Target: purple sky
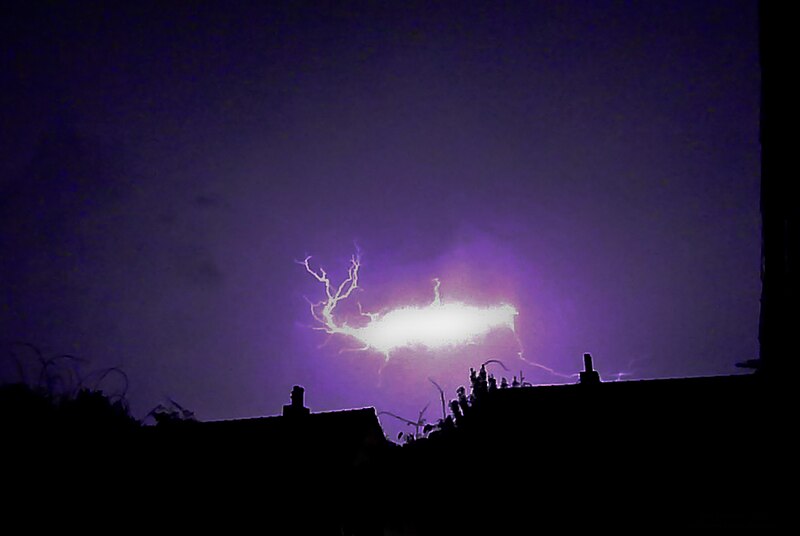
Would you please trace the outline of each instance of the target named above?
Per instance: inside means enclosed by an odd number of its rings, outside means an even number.
[[[354,344],[315,332],[305,299],[320,300],[322,289],[295,261],[308,255],[341,279],[357,243],[362,253],[360,302],[371,311],[431,300],[434,276],[442,280],[442,297],[487,304],[508,301],[520,310],[516,327],[527,358],[568,375],[580,370],[582,352],[592,352],[601,375],[624,372],[635,378],[736,373],[734,363],[756,357],[760,284],[757,3],[729,2],[540,2],[453,4],[220,2],[215,8],[141,1],[123,7],[6,5],[0,21],[3,127],[0,142],[0,340],[33,342],[49,354],[70,352],[92,361],[86,369],[120,366],[129,374],[131,405],[139,417],[169,395],[207,420],[277,413],[296,382],[307,387],[307,404],[315,411],[368,405],[413,417],[429,401],[428,417],[438,417],[438,394],[426,378],[433,377],[452,395],[472,367],[489,358],[498,358],[536,384],[566,381],[516,359],[516,340],[501,332],[479,345],[446,353],[400,351],[380,373],[381,355],[339,351]],[[14,375],[8,359],[3,360],[4,380]]]

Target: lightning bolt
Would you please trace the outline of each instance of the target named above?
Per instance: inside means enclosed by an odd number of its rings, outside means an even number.
[[[509,330],[515,334],[515,319],[518,314],[516,307],[505,303],[483,307],[456,301],[443,301],[440,292],[441,281],[434,279],[434,297],[431,303],[423,306],[413,305],[401,306],[382,313],[364,312],[359,305],[360,316],[367,319],[363,325],[351,325],[345,320],[337,320],[334,314],[337,305],[350,297],[359,286],[360,258],[354,254],[351,258],[347,277],[338,286],[333,283],[324,268],[313,269],[310,264],[310,256],[299,262],[325,288],[325,299],[315,303],[309,302],[311,314],[318,324],[317,328],[327,333],[347,336],[361,343],[361,350],[373,350],[382,354],[387,362],[391,354],[398,349],[419,347],[430,350],[436,350],[475,343],[494,330],[501,329]]]

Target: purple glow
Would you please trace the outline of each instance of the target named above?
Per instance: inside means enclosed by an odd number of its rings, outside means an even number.
[[[312,411],[371,406],[413,418],[440,395],[427,379],[433,378],[450,398],[468,379],[468,369],[497,358],[511,370],[496,375],[524,375],[532,384],[574,381],[584,352],[591,352],[603,380],[737,373],[735,363],[756,357],[760,287],[758,2],[752,1],[565,2],[458,3],[242,2],[91,3],[21,2],[4,18],[4,127],[0,153],[0,341],[34,342],[48,355],[70,353],[90,361],[90,368],[120,367],[128,374],[133,411],[141,417],[168,395],[206,420],[277,414],[294,384],[304,385]],[[363,249],[360,289],[336,305],[331,326],[366,326],[356,304],[382,317],[395,308],[431,305],[434,276],[441,280],[441,301],[485,308],[512,303],[515,329],[491,329],[473,343],[433,351],[396,343],[372,344],[392,353],[339,351],[366,345],[334,333],[327,344],[303,297],[325,298],[322,283],[294,263],[308,254],[330,270],[330,281],[346,281],[354,239]],[[11,360],[0,360],[2,379],[17,377]]]

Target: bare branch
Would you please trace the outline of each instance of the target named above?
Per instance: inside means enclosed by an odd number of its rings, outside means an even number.
[[[408,425],[412,426],[416,426],[419,424],[418,423],[400,416],[388,411],[380,411],[377,415],[379,416],[385,414],[406,423]]]
[[[500,365],[505,371],[509,371],[509,369],[505,366],[503,362],[497,359],[490,359],[486,361],[480,366],[485,366],[489,364],[496,363]]]
[[[440,385],[435,381],[431,378],[429,376],[428,379],[438,390],[440,394],[442,414],[442,420],[446,419],[446,408],[445,395],[444,391]]]

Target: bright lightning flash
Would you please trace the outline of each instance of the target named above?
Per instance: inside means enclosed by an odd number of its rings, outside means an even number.
[[[368,319],[365,325],[353,326],[348,324],[346,320],[337,321],[333,314],[337,305],[351,296],[354,290],[358,289],[358,279],[360,264],[358,257],[352,256],[347,277],[339,286],[334,285],[323,267],[316,271],[309,264],[311,256],[300,262],[310,274],[325,286],[326,300],[311,304],[311,315],[320,324],[318,328],[330,334],[341,334],[359,341],[365,350],[370,349],[382,353],[387,361],[393,351],[403,348],[419,347],[434,350],[468,344],[476,342],[493,330],[502,329],[515,330],[514,323],[518,312],[514,306],[505,304],[483,307],[457,302],[443,302],[439,292],[440,282],[435,278],[434,299],[430,304],[423,306],[409,305],[392,309],[382,314],[361,311],[361,316]]]

